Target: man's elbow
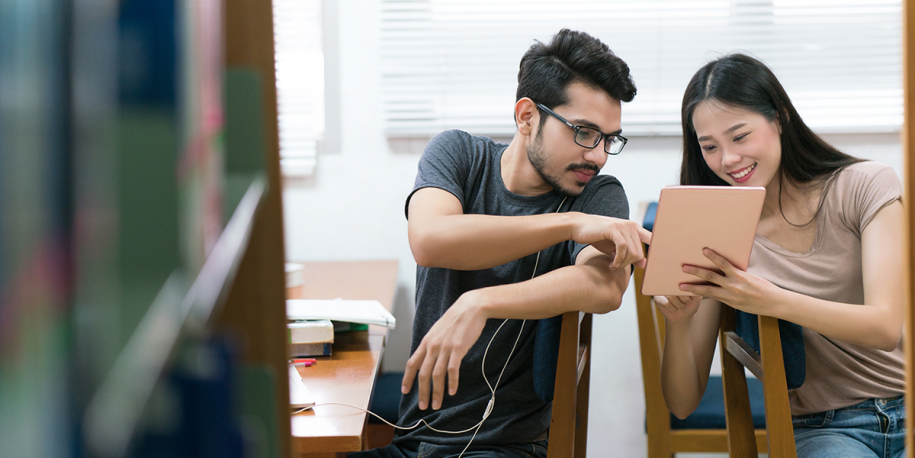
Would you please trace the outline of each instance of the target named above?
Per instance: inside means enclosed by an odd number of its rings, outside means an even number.
[[[422,248],[415,245],[411,241],[410,245],[412,254],[415,261],[419,266],[426,267],[433,267],[432,260],[435,257],[427,250]]]
[[[595,283],[597,299],[593,313],[604,314],[614,311],[621,307],[623,295],[628,285],[629,276],[627,268],[615,269],[602,270]]]
[[[424,231],[410,227],[408,234],[409,245],[414,259],[418,265],[425,267],[437,267],[436,262],[438,258],[438,254],[434,248],[438,245],[433,234],[428,231]]]
[[[593,313],[600,314],[604,314],[615,311],[621,306],[622,300],[621,295],[615,294],[608,294],[605,298],[598,302],[597,306],[593,311]]]

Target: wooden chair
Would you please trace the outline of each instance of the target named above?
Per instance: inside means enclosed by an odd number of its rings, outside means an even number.
[[[590,313],[580,312],[568,312],[563,314],[556,372],[551,421],[549,435],[548,458],[582,458],[586,457],[590,366],[590,351],[592,324],[593,317]]]
[[[750,440],[753,428],[751,420],[744,367],[750,370],[763,384],[767,438],[767,448],[770,458],[796,458],[797,454],[793,431],[779,325],[775,317],[758,316],[760,352],[756,352],[736,334],[736,310],[723,305],[719,342],[721,347],[722,371],[728,434],[728,449],[731,457],[757,457],[762,447],[757,448],[758,441]]]
[[[661,358],[664,342],[664,317],[656,310],[651,297],[640,294],[644,271],[640,268],[635,268],[634,276],[642,367],[646,407],[646,427],[649,458],[672,458],[676,452],[729,452],[728,430],[722,427],[717,429],[689,427],[689,422],[683,422],[687,427],[679,429],[672,427],[672,416],[666,405],[662,392],[660,377]],[[749,421],[749,430],[742,430],[740,440],[748,442],[752,445],[752,450],[767,451],[766,432],[763,428],[754,430],[749,407],[749,398],[746,379],[742,377],[743,389],[747,409],[740,414],[741,420]],[[718,404],[721,400],[706,396],[697,410],[709,410],[719,417],[718,424],[725,425],[725,408]],[[721,385],[721,378],[713,377],[709,380],[707,395],[718,390],[716,384]],[[733,388],[726,393],[733,393],[740,390]],[[735,413],[741,409],[735,407],[730,410]],[[716,404],[711,406],[701,404]]]
[[[586,457],[589,385],[590,371],[590,355],[589,348],[591,341],[592,314],[583,312],[567,312],[562,317],[550,426],[548,456],[557,458]],[[375,411],[393,423],[397,420],[397,404],[400,398],[399,381],[404,377],[402,373],[382,375],[376,385],[375,393],[370,410]],[[363,446],[365,450],[389,444],[394,437],[394,428],[373,419],[369,420]]]

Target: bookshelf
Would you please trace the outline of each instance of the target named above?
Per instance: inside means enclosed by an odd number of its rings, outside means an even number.
[[[0,393],[0,456],[43,457],[252,456],[289,456],[288,388],[286,375],[284,254],[270,2],[244,0],[81,2],[76,3],[16,0],[0,4]]]

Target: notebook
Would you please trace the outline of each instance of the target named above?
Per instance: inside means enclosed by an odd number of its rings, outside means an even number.
[[[289,388],[290,408],[301,410],[312,408],[315,403],[314,399],[301,377],[296,367],[292,364],[288,364],[289,372]]]
[[[287,299],[286,304],[288,320],[312,320],[319,319],[384,326],[390,329],[394,329],[396,322],[395,318],[378,301],[370,300],[321,300]]]

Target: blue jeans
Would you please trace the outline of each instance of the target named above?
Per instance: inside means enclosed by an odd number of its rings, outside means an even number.
[[[905,457],[905,406],[903,396],[893,398],[868,400],[854,406],[807,415],[793,417],[794,434],[799,458],[854,458],[869,457],[890,458]]]
[[[465,445],[438,445],[420,441],[417,448],[410,448],[418,444],[407,444],[400,446],[393,444],[389,446],[368,451],[351,453],[346,456],[352,458],[457,458],[465,447]],[[505,446],[471,446],[462,456],[467,458],[546,458],[547,452],[547,440],[537,442],[505,445]]]

